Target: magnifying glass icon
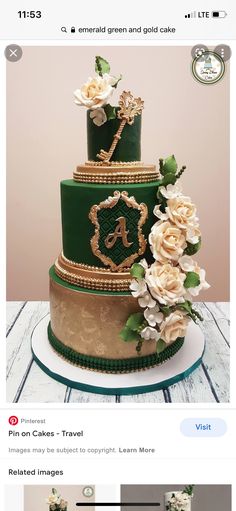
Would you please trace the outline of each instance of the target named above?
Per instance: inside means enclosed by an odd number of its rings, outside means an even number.
[[[66,27],[61,27],[61,32],[67,33],[67,31]]]

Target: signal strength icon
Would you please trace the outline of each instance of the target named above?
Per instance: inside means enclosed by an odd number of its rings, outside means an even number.
[[[186,14],[185,13],[185,18],[196,18],[196,11],[193,11],[193,12]]]

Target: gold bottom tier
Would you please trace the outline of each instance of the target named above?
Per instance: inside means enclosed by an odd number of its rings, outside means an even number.
[[[58,283],[51,276],[50,281],[50,296],[51,328],[54,335],[63,345],[76,351],[83,355],[109,359],[125,359],[138,357],[135,342],[126,343],[120,338],[119,333],[131,313],[137,311],[137,300],[128,295],[97,294],[67,287]],[[142,348],[142,356],[154,354],[156,350],[156,345],[155,341],[144,341]]]

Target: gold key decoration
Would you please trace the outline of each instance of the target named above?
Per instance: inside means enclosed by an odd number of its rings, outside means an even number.
[[[126,124],[132,125],[134,122],[134,117],[137,115],[141,115],[142,110],[144,106],[144,101],[139,97],[135,99],[130,91],[122,91],[124,92],[121,94],[118,105],[119,103],[120,108],[117,114],[117,116],[121,121],[119,128],[115,135],[111,146],[108,152],[102,149],[101,149],[99,154],[96,156],[106,165],[110,160],[119,141],[121,137],[122,132]]]

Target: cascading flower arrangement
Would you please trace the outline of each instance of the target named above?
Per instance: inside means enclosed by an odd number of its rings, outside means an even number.
[[[68,502],[61,498],[61,496],[54,487],[53,489],[52,487],[52,492],[46,500],[46,502],[49,506],[49,511],[67,511],[67,508]]]
[[[90,117],[95,125],[100,126],[112,119],[116,119],[116,112],[115,107],[110,105],[109,101],[122,76],[115,77],[110,74],[110,65],[105,59],[99,56],[95,56],[95,71],[97,75],[94,77],[89,77],[86,83],[79,89],[75,90],[74,94],[75,98],[75,103],[79,106],[84,106],[90,110]]]
[[[120,333],[121,338],[126,342],[137,341],[136,351],[140,354],[143,340],[155,340],[157,353],[161,352],[178,338],[184,338],[188,324],[191,319],[195,322],[202,319],[200,315],[194,308],[192,302],[192,297],[196,297],[202,289],[206,290],[210,287],[205,278],[205,272],[192,257],[201,247],[201,234],[195,206],[189,197],[183,195],[180,186],[175,182],[180,178],[186,167],[182,167],[179,171],[174,155],[160,161],[160,173],[162,177],[158,183],[158,190],[157,194],[158,202],[154,209],[154,214],[158,220],[152,227],[149,237],[149,244],[155,262],[149,266],[145,259],[132,265],[131,274],[133,278],[130,287],[131,293],[138,301],[141,310],[136,313],[130,315],[124,327]]]
[[[190,509],[190,504],[193,497],[194,496],[193,491],[194,485],[190,485],[185,487],[182,491],[174,492],[173,492],[171,496],[166,503],[166,511],[189,511]]]

